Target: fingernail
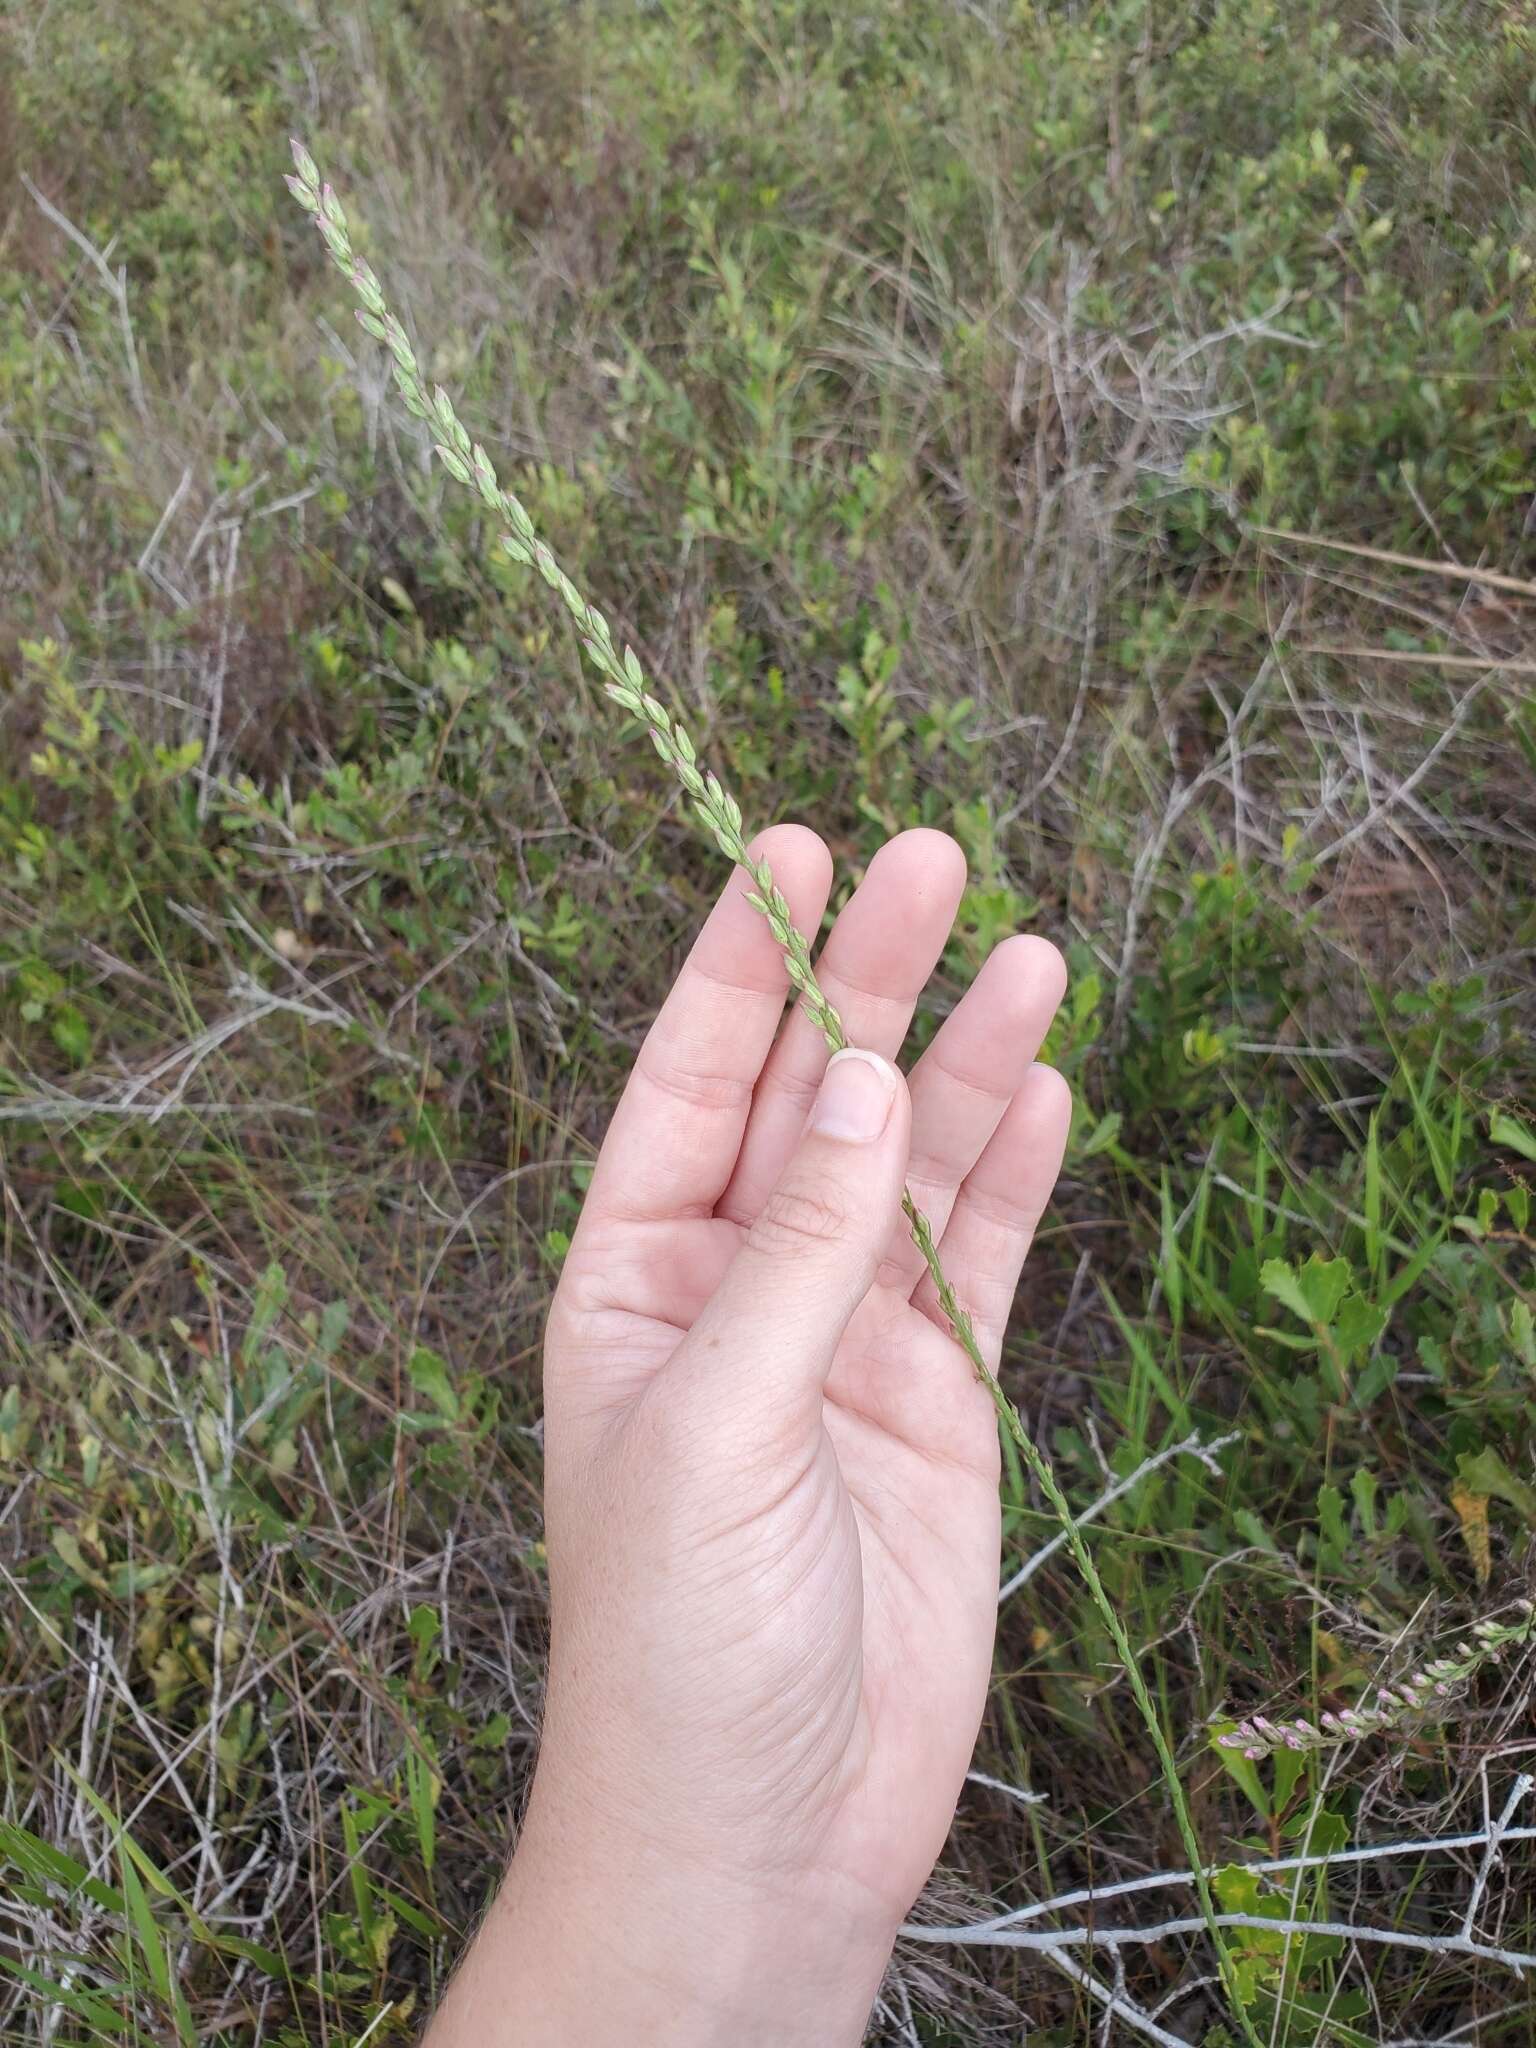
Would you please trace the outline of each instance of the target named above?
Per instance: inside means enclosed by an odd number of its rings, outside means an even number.
[[[878,1138],[886,1126],[895,1093],[895,1073],[883,1059],[862,1049],[846,1048],[834,1054],[828,1065],[811,1114],[810,1127],[818,1133],[849,1143],[868,1143]]]

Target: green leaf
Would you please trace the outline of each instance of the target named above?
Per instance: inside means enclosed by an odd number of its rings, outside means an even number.
[[[1284,1902],[1262,1892],[1260,1875],[1246,1866],[1232,1864],[1216,1871],[1212,1879],[1212,1889],[1224,1912],[1253,1916],[1286,1917]]]
[[[49,2002],[76,2014],[102,2032],[111,2035],[125,2034],[132,2023],[125,2012],[115,2011],[101,1998],[82,1990],[61,1985],[50,1977],[0,1954],[0,1967],[39,1993]],[[109,1983],[101,1987],[108,1995],[117,1994],[122,2003],[126,2003],[128,1987]]]
[[[1366,1466],[1360,1466],[1352,1475],[1350,1489],[1361,1526],[1367,1536],[1375,1536],[1377,1529],[1377,1506],[1380,1490],[1380,1483],[1375,1474]]]
[[[53,1530],[51,1540],[53,1550],[65,1565],[84,1583],[103,1593],[107,1590],[105,1578],[88,1563],[72,1530],[61,1525]]]
[[[1233,1524],[1243,1536],[1247,1542],[1272,1554],[1278,1554],[1278,1547],[1257,1513],[1250,1508],[1242,1507],[1234,1510],[1232,1516]]]
[[[349,1304],[342,1300],[329,1302],[321,1313],[319,1331],[318,1347],[322,1356],[329,1358],[336,1352],[347,1330],[350,1313]]]
[[[288,1299],[288,1286],[283,1268],[274,1262],[264,1270],[256,1284],[249,1323],[241,1347],[240,1356],[244,1362],[254,1357],[263,1339],[280,1314]]]
[[[1496,1111],[1489,1116],[1489,1133],[1491,1141],[1495,1144],[1515,1151],[1528,1160],[1536,1162],[1536,1134],[1518,1118]]]
[[[1350,1294],[1339,1308],[1333,1326],[1333,1340],[1342,1358],[1348,1360],[1361,1352],[1373,1348],[1385,1330],[1389,1319],[1389,1310],[1379,1307],[1357,1294]]]
[[[385,1904],[393,1915],[431,1942],[442,1939],[446,1931],[441,1921],[435,1920],[420,1908],[391,1891],[385,1890],[382,1895]]]
[[[1304,1809],[1285,1824],[1282,1833],[1286,1839],[1305,1845],[1306,1853],[1331,1856],[1345,1847],[1349,1840],[1349,1824],[1344,1816],[1327,1808],[1314,1811]]]
[[[1354,1385],[1355,1401],[1360,1408],[1366,1408],[1396,1381],[1400,1362],[1389,1354],[1382,1354],[1373,1359],[1365,1368]]]
[[[1490,1446],[1475,1453],[1463,1453],[1457,1459],[1457,1470],[1462,1483],[1473,1492],[1501,1499],[1514,1508],[1529,1525],[1536,1526],[1536,1489],[1512,1472],[1502,1456]]]
[[[121,1914],[125,1911],[125,1900],[119,1891],[90,1875],[86,1867],[17,1824],[0,1820],[0,1857],[7,1858],[23,1871],[74,1892],[81,1892],[104,1911]]]
[[[416,1829],[417,1839],[424,1866],[430,1872],[435,1866],[435,1810],[441,1787],[441,1781],[431,1763],[413,1747],[406,1755],[406,1770],[409,1802]]]
[[[1283,1811],[1289,1803],[1297,1784],[1307,1767],[1304,1753],[1283,1748],[1276,1751],[1272,1759],[1275,1804],[1277,1811]]]
[[[125,1560],[114,1566],[110,1578],[111,1592],[119,1599],[129,1599],[162,1583],[179,1572],[181,1566],[170,1563],[143,1563],[136,1560]]]
[[[128,1855],[120,1855],[120,1871],[129,1920],[153,1987],[162,2000],[169,2003],[171,1998],[171,1976],[169,1959],[160,1928],[155,1920],[138,1873]]]
[[[1309,1323],[1313,1320],[1311,1303],[1301,1284],[1295,1269],[1288,1261],[1276,1258],[1264,1260],[1260,1274],[1261,1283],[1264,1289],[1302,1320]]]
[[[1343,1512],[1343,1495],[1336,1484],[1328,1482],[1319,1488],[1317,1504],[1320,1528],[1324,1538],[1338,1557],[1342,1558],[1348,1548],[1348,1535]]]
[[[1176,1219],[1169,1180],[1165,1171],[1160,1186],[1161,1236],[1158,1269],[1164,1288],[1175,1330],[1181,1326],[1183,1310],[1183,1272],[1180,1260]]]
[[[51,1021],[51,1034],[57,1046],[77,1065],[83,1065],[89,1060],[92,1046],[92,1034],[84,1016],[74,1005],[66,1004],[55,1011]]]
[[[1121,1112],[1111,1111],[1099,1119],[1092,1130],[1077,1145],[1077,1157],[1084,1159],[1095,1156],[1109,1149],[1118,1140],[1123,1120]]]
[[[1331,1328],[1352,1282],[1352,1272],[1348,1261],[1342,1258],[1324,1260],[1314,1252],[1301,1268],[1298,1278],[1302,1290],[1311,1308],[1312,1320]]]
[[[1383,1198],[1379,1133],[1379,1112],[1373,1111],[1369,1122],[1365,1152],[1364,1220],[1367,1263],[1373,1279],[1379,1279],[1381,1261]]]
[[[374,1938],[376,1918],[373,1908],[371,1877],[363,1858],[356,1813],[350,1801],[343,1804],[340,1815],[348,1874],[358,1921],[365,1939],[371,1944]]]
[[[447,1363],[439,1354],[424,1346],[417,1346],[408,1363],[408,1373],[413,1387],[427,1398],[446,1421],[457,1421],[461,1412],[460,1399],[452,1383]]]
[[[1255,1325],[1257,1334],[1290,1350],[1299,1353],[1317,1352],[1319,1339],[1314,1335],[1302,1336],[1264,1325]]]
[[[1254,1762],[1242,1754],[1241,1750],[1223,1744],[1219,1738],[1235,1731],[1236,1723],[1228,1719],[1209,1724],[1213,1753],[1223,1769],[1241,1789],[1258,1816],[1267,1823],[1271,1816],[1271,1805]]]

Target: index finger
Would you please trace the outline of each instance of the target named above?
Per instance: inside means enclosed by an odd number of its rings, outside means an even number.
[[[696,940],[682,970],[646,1038],[600,1153],[587,1201],[587,1212],[622,1221],[670,1220],[711,1214],[735,1167],[756,1083],[779,1025],[789,984],[782,954],[762,914],[747,902],[751,879],[736,869]],[[800,930],[817,931],[831,886],[831,857],[818,836],[802,826],[783,825],[764,831],[751,845],[752,856],[766,860]]]

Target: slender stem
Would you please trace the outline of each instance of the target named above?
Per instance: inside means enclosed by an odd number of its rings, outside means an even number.
[[[656,753],[671,768],[703,825],[727,858],[746,872],[754,885],[748,899],[764,916],[785,957],[789,979],[833,1051],[849,1044],[839,1015],[818,985],[806,942],[765,859],[753,859],[744,837],[741,807],[714,774],[700,767],[693,740],[655,695],[632,648],[617,649],[605,615],[584,598],[539,533],[521,500],[502,485],[484,448],[474,443],[440,385],[429,395],[408,335],[388,307],[375,273],[353,251],[344,211],[307,151],[294,141],[295,174],[286,181],[301,206],[312,216],[334,262],[350,282],[360,302],[356,315],[363,329],[390,348],[395,382],[408,412],[430,424],[441,463],[459,482],[477,491],[487,509],[506,524],[500,545],[515,561],[530,563],[566,607],[610,698],[644,724]],[[1172,1750],[1116,1608],[1109,1598],[1050,1461],[1035,1443],[983,1357],[972,1323],[944,1274],[928,1220],[905,1191],[902,1207],[952,1333],[993,1400],[1001,1423],[1050,1503],[1094,1605],[1106,1626],[1153,1744],[1233,2012],[1254,2048],[1261,2048],[1240,1997]]]

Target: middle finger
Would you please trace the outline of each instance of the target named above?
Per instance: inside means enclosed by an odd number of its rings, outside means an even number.
[[[937,830],[913,829],[894,837],[875,855],[859,888],[836,920],[817,961],[817,978],[828,1000],[839,1013],[850,1042],[894,1060],[904,1041],[918,998],[943,950],[965,887],[965,859],[957,843]],[[798,1004],[785,1024],[758,1080],[736,1168],[715,1213],[747,1226],[756,1218],[799,1140],[830,1053],[822,1033]]]

